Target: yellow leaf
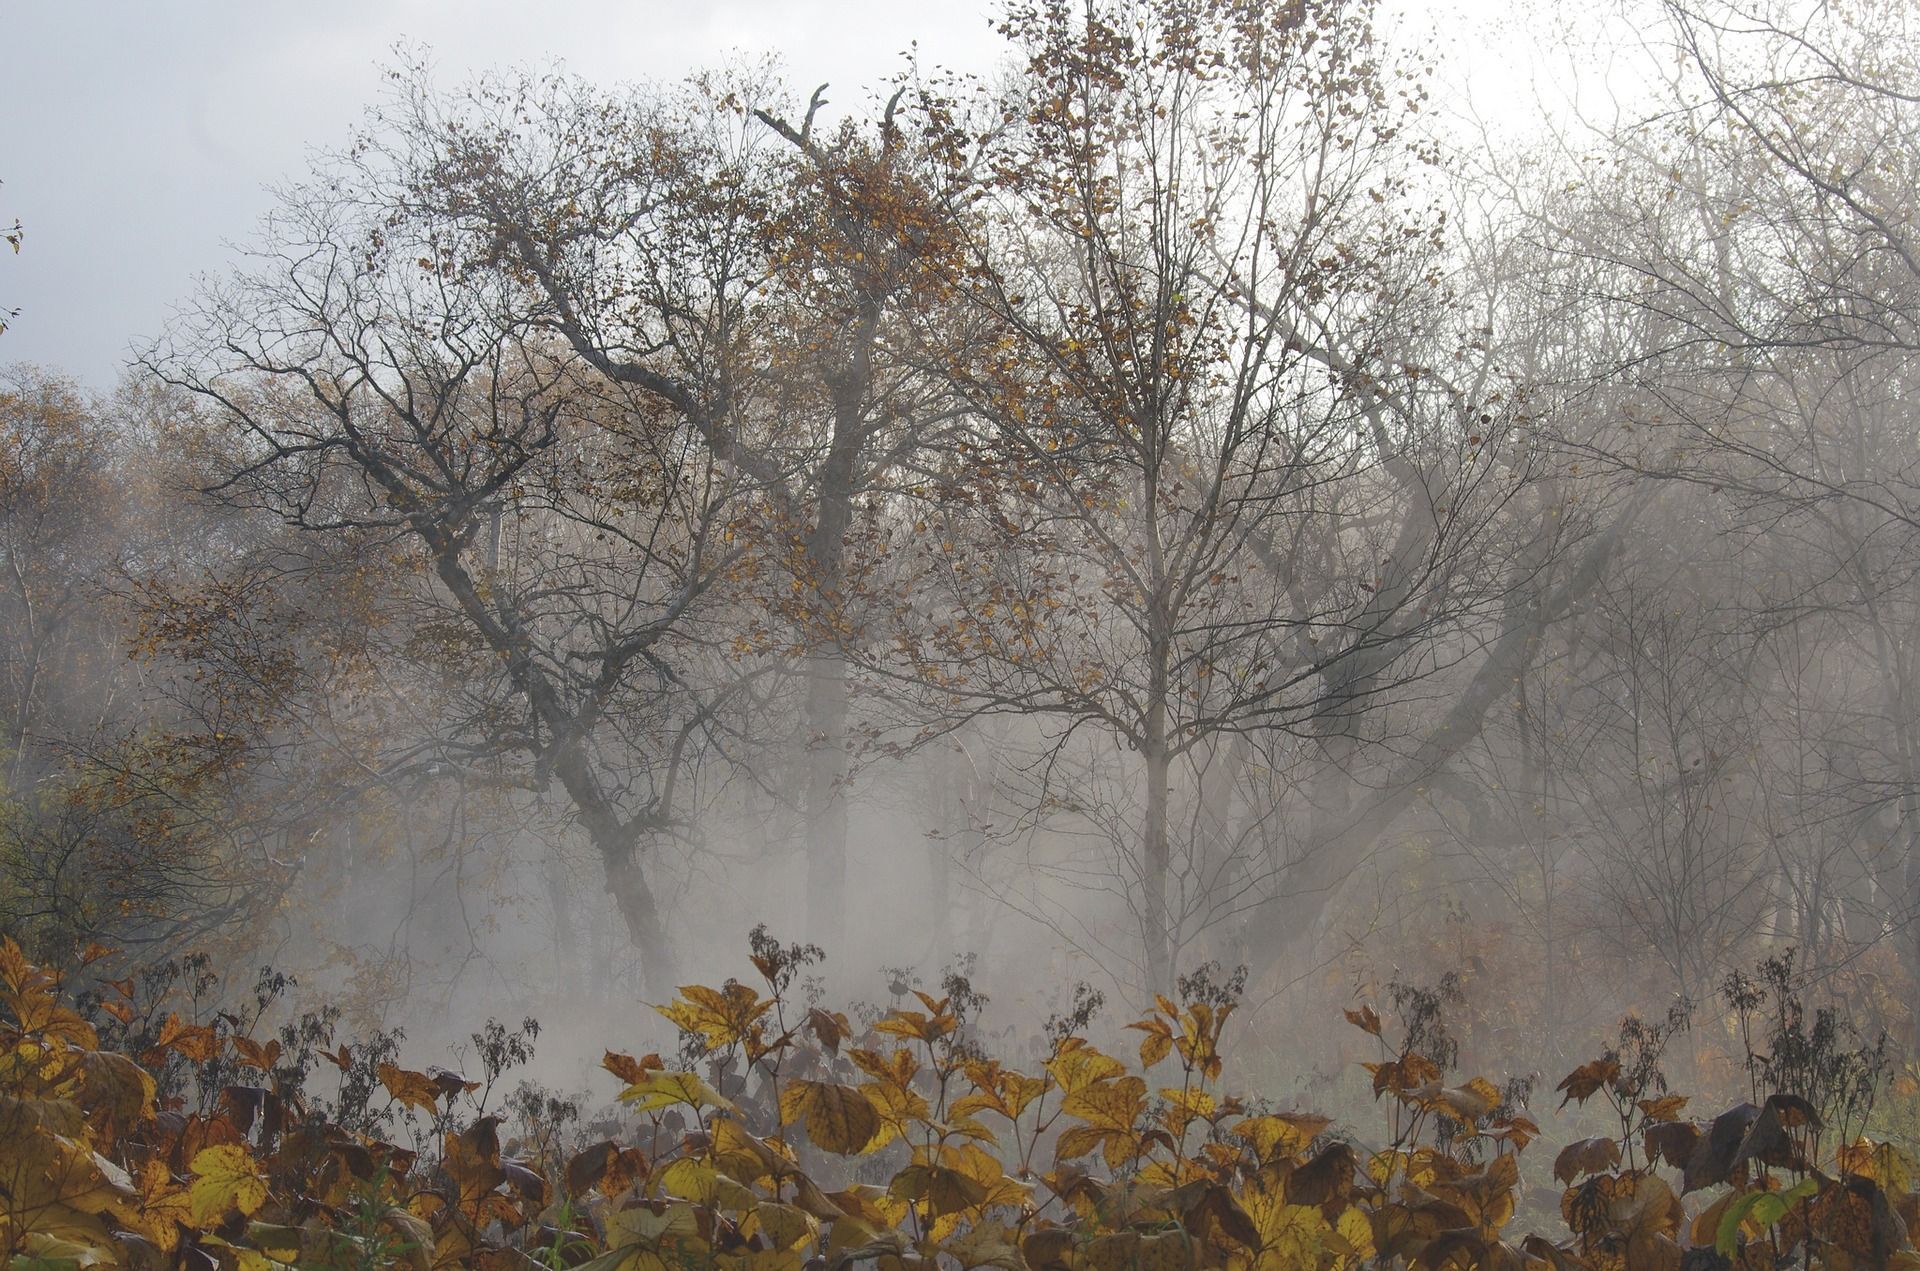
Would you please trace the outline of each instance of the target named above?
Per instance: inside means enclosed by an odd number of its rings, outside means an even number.
[[[1072,1160],[1086,1155],[1101,1147],[1113,1131],[1085,1125],[1069,1127],[1060,1134],[1055,1146],[1056,1160]]]
[[[887,1082],[872,1082],[859,1088],[873,1105],[880,1119],[881,1129],[866,1145],[865,1152],[870,1154],[881,1149],[897,1137],[905,1137],[915,1122],[925,1120],[931,1111],[924,1097],[916,1090]]]
[[[985,1202],[987,1191],[981,1183],[958,1170],[939,1165],[916,1164],[907,1167],[896,1174],[889,1186],[889,1194],[901,1200],[923,1201],[933,1216],[963,1212]]]
[[[1252,1144],[1262,1165],[1280,1156],[1291,1156],[1305,1152],[1315,1138],[1331,1124],[1328,1118],[1308,1113],[1287,1113],[1247,1118],[1237,1123],[1230,1132]]]
[[[239,1145],[222,1145],[203,1149],[194,1156],[191,1167],[195,1177],[189,1188],[190,1218],[194,1227],[204,1230],[217,1226],[234,1210],[249,1216],[267,1199],[268,1187],[247,1150]]]
[[[612,1248],[635,1245],[655,1246],[663,1243],[678,1244],[699,1239],[700,1218],[692,1205],[684,1202],[671,1202],[663,1204],[646,1204],[613,1211],[606,1218],[605,1241]]]
[[[748,1250],[743,1253],[716,1254],[713,1259],[717,1271],[802,1271],[803,1262],[797,1251],[786,1249]]]
[[[1891,1143],[1873,1141],[1864,1137],[1838,1149],[1837,1162],[1845,1173],[1871,1179],[1892,1196],[1899,1197],[1913,1192],[1916,1178],[1920,1176],[1920,1165],[1905,1151]]]
[[[68,1239],[38,1231],[28,1234],[22,1243],[22,1248],[32,1262],[42,1268],[72,1266],[78,1268],[117,1264],[111,1248]]]
[[[859,1089],[834,1083],[795,1079],[781,1091],[779,1102],[781,1121],[786,1124],[803,1118],[809,1139],[823,1150],[843,1155],[855,1154],[864,1150],[881,1129],[881,1117],[873,1102]]]
[[[75,1098],[102,1142],[128,1130],[152,1116],[156,1091],[154,1078],[132,1060],[123,1055],[105,1051],[86,1051],[80,1057],[81,1089]]]
[[[758,1031],[757,1021],[774,1005],[772,999],[761,999],[750,986],[732,982],[719,990],[699,985],[680,986],[680,999],[667,1005],[653,1008],[684,1031],[698,1035],[713,1049],[744,1041]]]
[[[1061,1053],[1048,1063],[1048,1070],[1064,1093],[1073,1094],[1097,1082],[1122,1075],[1127,1070],[1121,1062],[1089,1046],[1083,1046]]]
[[[635,1244],[620,1247],[575,1267],[572,1271],[668,1271],[667,1264],[660,1254],[642,1245]]]
[[[1174,1047],[1170,1025],[1158,1017],[1150,1016],[1127,1026],[1145,1033],[1140,1044],[1140,1064],[1143,1069],[1151,1067],[1166,1057]]]
[[[797,1248],[812,1238],[815,1231],[814,1222],[804,1211],[792,1205],[763,1201],[754,1208],[754,1221],[775,1249],[787,1250]]]
[[[940,1249],[969,1271],[973,1268],[991,1265],[1006,1271],[1028,1271],[1015,1242],[1016,1235],[1012,1228],[1000,1223],[978,1222],[962,1235],[945,1241]]]
[[[681,1156],[658,1171],[657,1177],[665,1193],[714,1208],[737,1211],[752,1210],[759,1200],[752,1190],[701,1161]]]
[[[1145,1082],[1137,1076],[1127,1076],[1120,1079],[1084,1085],[1066,1096],[1062,1104],[1062,1111],[1095,1126],[1108,1130],[1127,1131],[1132,1129],[1144,1106]]]
[[[708,1159],[722,1172],[745,1183],[756,1183],[786,1174],[792,1164],[791,1155],[784,1144],[759,1138],[748,1131],[735,1118],[717,1116],[709,1120],[709,1132],[713,1138]]]
[[[1347,1265],[1358,1265],[1375,1256],[1375,1247],[1372,1225],[1365,1211],[1351,1206],[1342,1212],[1335,1225],[1335,1234],[1338,1238],[1337,1243],[1346,1245],[1341,1251],[1345,1257],[1351,1260]]]
[[[637,1111],[647,1112],[685,1104],[694,1108],[715,1107],[733,1111],[733,1105],[694,1073],[653,1070],[645,1073],[643,1079],[629,1085],[619,1096],[621,1100],[634,1106]]]
[[[1021,1206],[1028,1198],[1032,1188],[1006,1175],[1002,1161],[973,1143],[961,1143],[942,1148],[941,1158],[944,1163],[973,1179],[986,1189],[982,1204],[991,1205]]]

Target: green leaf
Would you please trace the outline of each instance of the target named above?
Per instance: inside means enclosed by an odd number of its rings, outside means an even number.
[[[1738,1250],[1738,1237],[1741,1224],[1750,1218],[1761,1231],[1765,1231],[1785,1217],[1794,1204],[1818,1193],[1817,1179],[1809,1178],[1782,1192],[1754,1191],[1741,1196],[1722,1214],[1716,1234],[1715,1247],[1720,1256],[1732,1258]]]

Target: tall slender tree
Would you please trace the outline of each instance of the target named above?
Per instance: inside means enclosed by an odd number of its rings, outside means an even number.
[[[929,621],[899,636],[908,664],[957,710],[1026,713],[1040,728],[1028,807],[1093,818],[1112,846],[1105,870],[1138,926],[1130,979],[1164,990],[1197,933],[1303,881],[1220,843],[1223,802],[1249,757],[1307,737],[1334,775],[1389,729],[1378,706],[1462,653],[1445,635],[1509,584],[1506,560],[1492,533],[1524,470],[1507,446],[1513,403],[1492,382],[1434,374],[1439,354],[1453,354],[1446,287],[1435,268],[1443,224],[1415,193],[1421,153],[1404,130],[1420,81],[1378,52],[1367,5],[1164,3],[1014,6],[1003,27],[1027,63],[1009,108],[990,133],[948,147],[955,154],[986,150],[986,178],[968,217],[967,268],[955,284],[989,323],[990,338],[953,358],[954,374],[983,423],[946,477],[955,491],[908,581]],[[1124,750],[1129,770],[1116,801],[1059,790],[1067,748],[1088,733]]]

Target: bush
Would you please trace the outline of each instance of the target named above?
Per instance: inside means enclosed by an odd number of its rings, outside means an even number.
[[[1562,1102],[1610,1106],[1618,1132],[1568,1143],[1553,1161],[1564,1230],[1553,1236],[1510,1233],[1522,1188],[1521,1156],[1542,1132],[1525,1110],[1526,1084],[1447,1083],[1439,994],[1400,993],[1398,1026],[1364,1005],[1347,1016],[1380,1046],[1367,1070],[1386,1119],[1385,1143],[1369,1149],[1324,1118],[1230,1094],[1223,1047],[1240,980],[1210,967],[1135,1023],[1139,1054],[1122,1060],[1085,1040],[1099,998],[1086,993],[1045,1031],[1044,1052],[1023,1072],[985,1051],[977,1021],[986,999],[959,973],[862,1024],[793,994],[800,972],[820,954],[754,933],[758,985],[689,986],[660,1010],[684,1036],[678,1061],[606,1053],[623,1113],[588,1142],[579,1106],[503,1076],[532,1057],[538,1026],[489,1023],[474,1039],[479,1075],[399,1067],[396,1036],[331,1050],[330,1018],[306,1015],[264,1042],[251,1037],[266,1009],[189,1024],[170,1012],[136,1055],[112,1047],[54,973],[0,943],[0,1245],[15,1267],[590,1268],[594,1271],[837,1271],[865,1262],[885,1271],[994,1267],[1006,1271],[1285,1271],[1292,1268],[1600,1268],[1920,1266],[1905,1233],[1916,1216],[1915,1163],[1894,1145],[1843,1135],[1829,1156],[1820,1147],[1834,1107],[1853,1119],[1885,1066],[1883,1047],[1836,1061],[1842,1029],[1797,1009],[1788,976],[1729,984],[1729,1002],[1745,1021],[1772,1019],[1771,1058],[1749,1066],[1755,1080],[1794,1073],[1796,1083],[1697,1121],[1665,1086],[1659,1059],[1688,1016],[1625,1023],[1618,1044],[1561,1081]],[[137,1015],[131,979],[87,997],[121,1023]],[[340,1073],[333,1099],[307,1089],[320,1059]]]

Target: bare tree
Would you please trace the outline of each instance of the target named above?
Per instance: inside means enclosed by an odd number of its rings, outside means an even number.
[[[1413,196],[1397,90],[1414,83],[1374,54],[1366,7],[1160,3],[1018,10],[1005,27],[1029,65],[1005,124],[986,143],[990,181],[971,208],[964,296],[992,325],[980,353],[956,359],[955,373],[984,425],[946,471],[953,496],[904,530],[900,648],[912,673],[955,710],[1029,716],[1028,819],[1071,817],[1103,844],[1106,882],[1130,911],[1139,943],[1125,952],[1134,982],[1165,988],[1190,940],[1298,884],[1247,849],[1257,836],[1226,825],[1237,768],[1286,737],[1309,736],[1334,771],[1387,732],[1381,704],[1469,652],[1470,641],[1443,638],[1509,586],[1504,547],[1489,540],[1523,470],[1506,456],[1512,405],[1492,382],[1434,374],[1435,356],[1453,352],[1445,287],[1432,271],[1439,230]]]
[[[1570,303],[1614,314],[1637,334],[1610,374],[1636,391],[1619,427],[1589,437],[1589,455],[1642,481],[1681,484],[1764,562],[1740,601],[1759,661],[1782,672],[1780,754],[1764,785],[1778,834],[1769,883],[1804,915],[1782,925],[1803,938],[1820,930],[1807,887],[1886,832],[1874,809],[1898,815],[1906,881],[1857,877],[1882,912],[1871,938],[1911,923],[1919,811],[1911,664],[1916,452],[1909,409],[1920,293],[1913,234],[1916,115],[1911,9],[1899,5],[1859,11],[1767,5],[1673,3],[1662,10],[1679,69],[1645,119],[1602,137],[1610,163],[1581,173],[1579,197],[1535,200],[1551,250],[1572,267],[1560,290]],[[1866,695],[1816,666],[1841,661],[1870,670],[1875,688]],[[1796,788],[1845,815],[1789,812],[1778,792]],[[1814,738],[1845,751],[1801,765]]]
[[[409,199],[416,172],[365,149],[312,184],[289,190],[249,268],[206,294],[174,339],[145,358],[162,378],[200,397],[226,466],[212,492],[233,505],[274,514],[299,531],[350,542],[363,567],[381,557],[416,580],[390,615],[403,623],[396,647],[437,674],[433,704],[377,758],[380,779],[457,781],[531,793],[557,788],[595,849],[650,986],[660,992],[674,984],[672,945],[658,897],[658,843],[684,822],[683,785],[738,670],[704,620],[710,591],[739,578],[744,551],[728,542],[728,521],[742,478],[713,459],[688,417],[711,409],[702,398],[679,399],[607,379],[546,337],[543,304]],[[705,344],[662,355],[674,368],[721,352]],[[724,272],[725,261],[708,254],[681,263]]]

